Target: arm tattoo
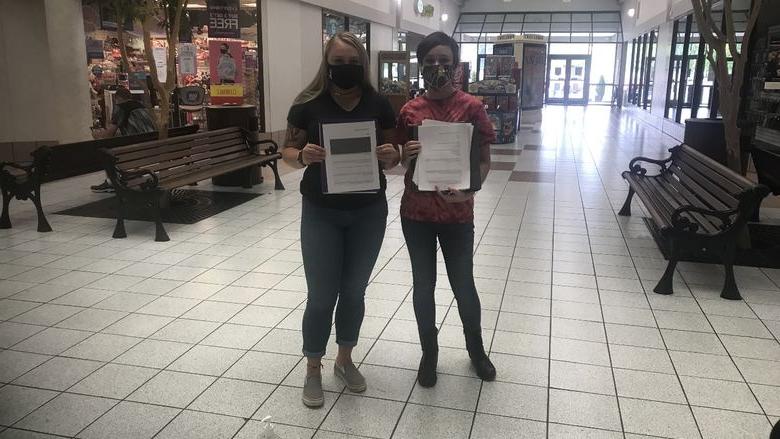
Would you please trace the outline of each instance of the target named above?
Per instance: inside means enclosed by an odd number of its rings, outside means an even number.
[[[296,127],[288,123],[285,139],[285,147],[294,147],[298,149],[302,149],[306,144],[307,135],[305,130]]]

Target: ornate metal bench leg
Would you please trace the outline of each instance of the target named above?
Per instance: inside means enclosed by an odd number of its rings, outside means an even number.
[[[723,257],[725,276],[724,285],[720,296],[725,299],[732,300],[741,300],[742,298],[736,284],[733,267],[733,264],[736,258],[736,244],[727,244],[724,250]]]
[[[161,219],[161,202],[164,192],[161,192],[153,195],[154,199],[155,224],[156,230],[155,237],[155,241],[160,242],[166,242],[170,240],[170,239],[165,229]]]
[[[40,188],[38,187],[31,195],[32,200],[36,208],[38,219],[38,225],[37,232],[51,232],[52,229],[45,216],[42,207],[41,199],[40,194]]]
[[[629,187],[629,192],[623,206],[622,207],[618,214],[621,216],[631,216],[631,203],[635,192],[633,188]]]
[[[125,199],[120,195],[120,191],[118,188],[116,193],[117,205],[117,221],[113,235],[113,238],[126,238],[127,236],[124,223],[124,207]]]
[[[10,229],[12,226],[10,219],[9,212],[9,206],[11,201],[13,197],[10,191],[3,187],[2,190],[3,205],[2,214],[0,217],[0,229]]]
[[[285,190],[285,188],[280,178],[279,172],[278,171],[277,160],[272,160],[269,164],[274,174],[275,180],[275,190]]]
[[[671,243],[670,248],[671,246],[670,258],[666,269],[662,277],[657,284],[653,291],[658,294],[667,295],[673,294],[673,279],[679,256],[675,243]]]

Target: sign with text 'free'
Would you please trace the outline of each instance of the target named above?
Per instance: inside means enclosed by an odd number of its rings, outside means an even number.
[[[224,38],[239,39],[241,38],[239,22],[239,18],[240,4],[239,0],[208,0],[207,5],[209,18],[208,33],[210,38]]]

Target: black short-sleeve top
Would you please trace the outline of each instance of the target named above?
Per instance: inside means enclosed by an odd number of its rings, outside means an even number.
[[[320,134],[320,122],[345,122],[363,120],[375,120],[377,124],[377,141],[379,146],[385,142],[382,130],[394,129],[396,120],[394,112],[388,100],[374,91],[368,90],[363,92],[360,100],[356,107],[350,111],[345,110],[334,101],[330,93],[324,93],[318,97],[308,102],[291,106],[288,116],[288,123],[297,128],[305,130],[307,134],[307,143],[321,145]],[[381,188],[378,193],[366,194],[323,194],[321,168],[321,164],[312,164],[307,167],[300,185],[301,194],[308,200],[320,206],[324,207],[348,210],[364,207],[385,197],[386,179],[380,165],[380,178]]]

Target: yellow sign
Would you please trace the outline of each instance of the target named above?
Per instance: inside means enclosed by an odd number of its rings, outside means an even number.
[[[237,84],[223,84],[219,85],[211,85],[210,92],[212,97],[242,97],[244,93],[243,85]]]

